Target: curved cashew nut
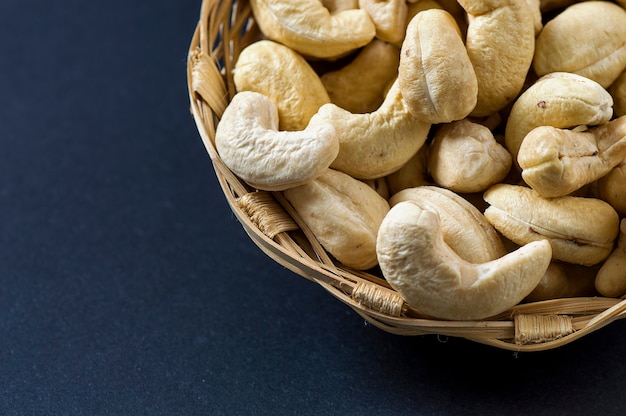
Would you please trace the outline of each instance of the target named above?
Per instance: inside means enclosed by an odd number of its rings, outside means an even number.
[[[466,320],[481,320],[505,311],[518,303],[534,289],[549,266],[552,253],[550,243],[545,240],[530,243],[498,259],[480,264],[474,264],[464,261],[444,242],[437,212],[426,209],[414,202],[403,202],[391,208],[380,226],[377,243],[377,252],[380,267],[385,278],[405,300],[409,304],[425,314],[441,319]]]
[[[377,265],[376,248],[376,238],[379,226],[389,210],[389,204],[374,189],[344,173],[329,169],[316,179],[300,186],[283,191],[283,194],[306,223],[320,243],[328,252],[345,265],[360,270],[368,269]]]
[[[332,163],[331,167],[349,174],[357,179],[373,179],[387,175],[401,168],[422,146],[425,142],[431,125],[415,118],[408,110],[396,81],[395,81],[380,108],[371,113],[361,114],[353,114],[333,104],[326,104],[319,109],[318,114],[320,120],[335,128],[339,139],[340,149],[336,159]]]
[[[607,123],[584,131],[576,131],[545,126],[535,128],[525,137],[519,150],[518,159],[524,181],[542,196],[547,198],[567,195],[605,176],[615,167],[626,159],[626,115]]]
[[[490,186],[503,180],[507,175],[512,165],[512,158],[509,152],[497,142],[491,131],[483,125],[464,119],[443,125],[438,129],[430,146],[428,164],[431,175],[435,183],[456,192],[463,193],[482,192]]]
[[[417,202],[426,209],[429,209],[438,213],[444,241],[449,245],[452,250],[465,260],[471,263],[482,263],[496,259],[506,254],[506,250],[499,236],[491,225],[477,208],[462,197],[449,190],[434,186],[421,186],[403,190],[392,196],[389,202],[392,207],[402,202],[409,201]]]
[[[230,170],[250,185],[262,190],[282,190],[305,183],[319,176],[327,169],[338,153],[339,147],[334,128],[314,116],[305,130],[292,132],[278,131],[278,114],[275,104],[268,98],[256,92],[245,91],[236,94],[224,112],[216,128],[215,141],[218,153]]]
[[[438,9],[428,9],[417,14],[408,25],[405,38],[402,44],[398,74],[399,85],[405,100],[410,110],[417,118],[433,124],[445,123],[464,118],[473,110],[477,103],[478,85],[476,75],[454,18],[446,11]]]
[[[622,217],[626,217],[626,159],[614,168],[605,176],[600,179],[596,182],[596,191],[599,198],[609,203],[618,213]]]
[[[478,82],[478,102],[471,115],[479,117],[487,115],[500,110],[517,97],[522,88],[533,59],[535,43],[535,30],[533,13],[525,1],[513,0],[460,0],[458,1],[468,14],[469,20],[466,42],[467,51],[475,70]]]
[[[595,286],[599,293],[608,297],[619,297],[626,294],[626,218],[621,220],[619,239],[615,249],[605,261],[596,275]]]
[[[514,243],[520,245],[543,239],[549,240],[552,246],[554,259],[581,265],[594,265],[605,259],[611,252],[619,228],[619,218],[616,212],[608,203],[595,198],[566,196],[555,198],[543,198],[534,190],[524,186],[510,185],[501,183],[491,187],[483,195],[483,199],[491,205],[484,211],[485,218],[502,234]]]
[[[374,39],[358,53],[352,61],[342,68],[327,72],[320,77],[322,83],[330,97],[330,101],[342,108],[353,113],[365,113],[374,111],[380,107],[384,100],[387,87],[397,76],[399,60],[399,48],[389,43]]]
[[[540,78],[518,97],[512,107],[505,128],[505,145],[513,157],[513,164],[518,167],[517,158],[519,148],[524,138],[533,128],[541,126],[550,126],[560,128],[571,128],[583,125],[594,125],[603,124],[609,121],[613,114],[613,100],[610,94],[598,83],[580,75],[560,72],[546,75]]]
[[[318,58],[335,58],[344,55],[369,43],[376,36],[376,28],[370,16],[366,11],[359,9],[353,9],[332,13],[318,0],[249,0],[256,21],[260,28],[261,32],[269,38],[290,47],[303,55]]]
[[[593,79],[605,88],[609,86],[626,67],[626,9],[608,1],[585,1],[570,6],[546,23],[545,27],[537,37],[533,68],[539,76],[558,71],[575,73]]]
[[[233,78],[237,91],[255,91],[268,97],[277,105],[279,117],[279,129],[293,131],[304,129],[312,117],[322,105],[330,102],[330,98],[318,75],[304,58],[292,49],[279,43],[268,40],[261,40],[251,44],[242,50],[235,65],[233,73]]]

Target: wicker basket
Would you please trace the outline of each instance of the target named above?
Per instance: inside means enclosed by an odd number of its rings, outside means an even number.
[[[324,250],[281,194],[252,189],[230,171],[217,154],[214,143],[215,128],[225,108],[235,92],[232,76],[232,70],[240,51],[246,46],[259,39],[259,31],[252,17],[248,1],[226,0],[204,0],[199,21],[190,46],[187,69],[189,93],[191,108],[198,130],[212,162],[218,180],[232,210],[253,242],[270,257],[293,272],[320,285],[376,327],[394,334],[405,335],[437,334],[446,336],[459,337],[513,351],[539,351],[559,347],[590,333],[626,315],[626,300],[600,297],[568,298],[521,304],[504,313],[483,321],[446,321],[429,319],[408,306],[380,275],[352,270],[334,261]]]

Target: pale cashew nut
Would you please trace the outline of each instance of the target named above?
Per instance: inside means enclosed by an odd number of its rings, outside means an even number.
[[[377,265],[376,242],[378,229],[384,217],[389,210],[389,203],[374,190],[365,184],[343,173],[329,169],[316,179],[300,186],[283,191],[283,195],[289,201],[323,247],[345,266],[360,270],[368,269]]]
[[[359,8],[366,11],[370,16],[376,27],[376,37],[381,40],[392,43],[399,42],[404,38],[408,7],[405,0],[358,0]]]
[[[626,159],[626,115],[607,123],[584,131],[576,131],[545,126],[535,128],[525,137],[519,150],[518,159],[524,181],[542,196],[547,198],[567,195],[605,176],[615,167]]]
[[[280,130],[300,130],[304,129],[312,117],[322,105],[330,102],[330,98],[318,75],[304,58],[291,48],[269,40],[261,40],[251,44],[242,50],[236,63],[233,73],[233,78],[237,91],[254,91],[265,95],[275,103],[278,109]]]
[[[619,239],[615,250],[609,256],[602,265],[596,276],[595,282],[595,286],[599,293],[608,297],[620,297],[626,294],[626,218],[621,220]]]
[[[407,303],[426,315],[441,319],[464,320],[481,320],[505,311],[518,303],[531,292],[541,279],[550,263],[552,253],[550,243],[544,240],[530,243],[498,259],[478,264],[472,264],[460,258],[444,241],[438,214],[415,203],[406,201],[392,207],[380,226],[377,243],[378,261],[384,277]]]
[[[512,165],[512,158],[508,151],[498,143],[490,130],[484,126],[465,119],[443,125],[438,129],[429,148],[429,157],[428,161],[429,171],[435,183],[456,192],[465,193],[480,192],[501,181],[506,177]]]
[[[438,9],[429,9],[419,13],[412,19],[407,28],[406,36],[402,44],[398,72],[398,78],[401,91],[410,111],[418,118],[432,124],[445,123],[464,118],[473,110],[477,102],[478,86],[475,72],[455,21],[448,12]]]
[[[383,103],[387,90],[388,85],[396,79],[398,70],[399,58],[399,48],[389,43],[380,40],[374,39],[357,54],[354,59],[342,68],[324,73],[320,78],[323,85],[328,93],[331,102],[353,113],[365,113],[375,111]]]
[[[603,124],[609,121],[613,114],[613,100],[610,94],[598,83],[580,75],[560,72],[543,76],[534,83],[518,97],[511,109],[505,128],[505,145],[513,157],[513,164],[519,168],[517,161],[517,154],[524,138],[533,128],[541,126],[550,126],[560,128],[571,128],[583,125],[594,125]]]
[[[597,197],[609,203],[618,213],[621,217],[626,217],[626,159],[614,168],[605,176],[599,179],[596,183],[595,192],[597,193]]]
[[[395,81],[380,108],[371,113],[361,114],[353,114],[333,104],[326,104],[319,109],[318,114],[321,121],[333,126],[337,132],[340,145],[339,153],[330,167],[342,171],[358,179],[372,179],[385,176],[401,168],[422,146],[425,142],[431,125],[416,118],[408,110],[396,81]]]
[[[610,253],[618,233],[619,218],[614,209],[606,202],[593,198],[569,196],[548,199],[542,197],[534,190],[524,186],[510,185],[501,183],[493,186],[484,193],[483,197],[490,205],[484,212],[485,217],[497,230],[510,240],[519,245],[523,245],[533,241],[548,239],[552,245],[554,259],[574,264],[593,265],[603,261]]]
[[[459,257],[471,263],[482,263],[497,259],[507,253],[499,235],[478,209],[468,201],[453,192],[446,189],[434,186],[422,186],[406,189],[392,196],[389,202],[392,207],[402,202],[409,201],[417,202],[424,208],[437,212],[444,240]]]
[[[553,72],[569,72],[578,74],[594,80],[604,87],[608,87],[626,67],[626,10],[619,6],[608,1],[584,1],[570,6],[546,23],[543,29],[536,39],[536,49],[532,67],[539,76]]]
[[[478,117],[488,115],[502,109],[519,95],[532,62],[535,46],[535,25],[532,11],[525,1],[513,0],[459,0],[460,4],[468,14],[469,21],[466,42],[467,52],[474,67],[478,82],[478,95],[477,104],[471,115]]]
[[[324,172],[335,158],[339,150],[339,145],[334,128],[314,115],[308,126],[302,131],[278,131],[278,114],[276,106],[270,99],[259,93],[248,91],[243,91],[235,95],[225,110],[215,132],[215,142],[218,153],[228,168],[245,182],[258,189],[271,191],[285,189],[305,183],[315,178]]]
[[[367,12],[360,9],[348,10],[332,13],[318,0],[250,0],[253,15],[262,33],[268,38],[281,43],[308,57],[323,58],[334,58],[343,56],[367,44],[375,37],[376,31],[375,25]]]

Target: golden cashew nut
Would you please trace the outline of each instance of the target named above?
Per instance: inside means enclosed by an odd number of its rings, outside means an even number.
[[[408,25],[405,38],[402,44],[398,72],[399,85],[405,100],[410,110],[417,118],[433,124],[445,123],[464,118],[476,107],[478,88],[476,75],[455,21],[448,12],[438,9],[429,9],[418,13]]]
[[[533,241],[548,239],[552,246],[554,259],[574,264],[591,265],[599,263],[609,255],[618,232],[619,218],[614,209],[606,202],[593,198],[566,196],[548,199],[542,197],[532,189],[524,186],[510,185],[501,183],[493,186],[484,193],[483,197],[490,205],[484,212],[485,217],[497,230],[510,240],[519,245],[523,245]]]
[[[371,113],[361,114],[353,114],[331,103],[321,107],[318,112],[319,119],[336,129],[340,145],[339,153],[331,165],[333,169],[339,170],[359,179],[373,179],[385,176],[401,168],[422,146],[425,142],[431,125],[416,118],[408,110],[396,81],[391,88],[380,108]]]
[[[456,192],[465,193],[480,192],[501,181],[506,177],[512,165],[512,158],[508,151],[498,143],[490,130],[484,126],[465,119],[443,125],[438,129],[429,148],[429,157],[428,161],[429,171],[435,183]]]
[[[380,226],[377,242],[377,252],[379,264],[384,277],[406,302],[424,314],[440,319],[465,320],[481,320],[505,311],[518,303],[531,292],[541,279],[550,263],[552,253],[550,243],[544,240],[530,243],[500,258],[485,263],[473,264],[462,259],[444,242],[438,214],[413,202],[406,201],[392,207]]]
[[[602,265],[596,276],[595,282],[595,286],[599,293],[608,297],[620,297],[626,293],[626,219],[622,219],[621,221],[619,238],[615,249],[605,261]]]
[[[292,205],[324,248],[344,265],[360,270],[368,269],[377,265],[376,248],[376,239],[379,226],[389,209],[389,203],[374,190],[365,184],[343,173],[329,169],[316,179],[300,186],[283,191],[283,195]]]
[[[471,263],[482,263],[496,259],[507,253],[499,235],[478,209],[468,201],[453,192],[446,189],[434,186],[422,186],[406,189],[392,196],[389,202],[392,207],[402,202],[409,201],[417,202],[424,208],[437,212],[444,240],[459,257]]]
[[[272,191],[282,190],[308,182],[325,172],[335,158],[339,150],[339,145],[334,128],[315,115],[303,131],[278,131],[278,113],[275,104],[262,94],[250,91],[244,91],[236,94],[224,112],[215,132],[215,142],[218,153],[228,168],[243,180],[257,189]]]
[[[626,9],[608,1],[585,1],[569,6],[546,24],[536,40],[536,49],[532,67],[539,76],[558,71],[575,73],[590,78],[606,88],[611,84],[626,67]]]
[[[324,73],[320,78],[332,102],[342,108],[353,113],[365,113],[374,111],[380,107],[386,95],[388,85],[396,79],[399,61],[399,48],[389,43],[380,40],[374,39],[357,54],[354,59],[342,68]]]
[[[560,128],[571,128],[583,125],[594,125],[603,124],[609,121],[613,114],[613,100],[610,94],[598,83],[582,76],[568,73],[559,72],[543,76],[534,83],[518,97],[511,109],[505,128],[505,145],[513,157],[514,165],[519,168],[517,161],[518,151],[525,136],[533,129],[540,126],[550,126]]]
[[[615,167],[626,159],[626,115],[607,123],[584,131],[576,131],[545,126],[535,128],[524,139],[519,150],[518,162],[522,170],[522,177],[526,183],[542,196],[547,198],[567,195],[605,176]],[[621,185],[626,188],[626,184]]]
[[[353,9],[332,13],[318,0],[250,0],[253,15],[262,33],[268,38],[281,43],[308,57],[321,58],[337,58],[368,44],[375,37],[376,31],[374,23],[366,11],[359,9]]]
[[[279,129],[292,131],[304,129],[312,117],[322,105],[330,102],[330,98],[318,75],[302,56],[290,48],[269,40],[261,40],[251,44],[242,50],[235,65],[233,73],[233,78],[237,91],[255,91],[268,97],[277,105],[279,117]]]
[[[471,115],[479,117],[488,115],[502,109],[519,95],[532,62],[535,46],[535,25],[532,11],[525,1],[511,0],[459,0],[459,3],[468,14],[468,25],[466,41],[467,52],[474,67],[478,82],[478,93],[477,104]]]

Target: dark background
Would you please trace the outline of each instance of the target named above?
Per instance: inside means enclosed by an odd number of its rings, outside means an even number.
[[[326,415],[404,415],[515,414],[555,415],[622,414],[626,377],[626,322],[620,321],[559,349],[534,353],[516,353],[452,338],[395,336],[376,329],[321,288],[274,263],[249,240],[227,206],[191,116],[186,89],[186,56],[200,10],[200,0],[112,0],[105,2],[70,0],[1,0],[0,5],[0,251],[0,415]]]

